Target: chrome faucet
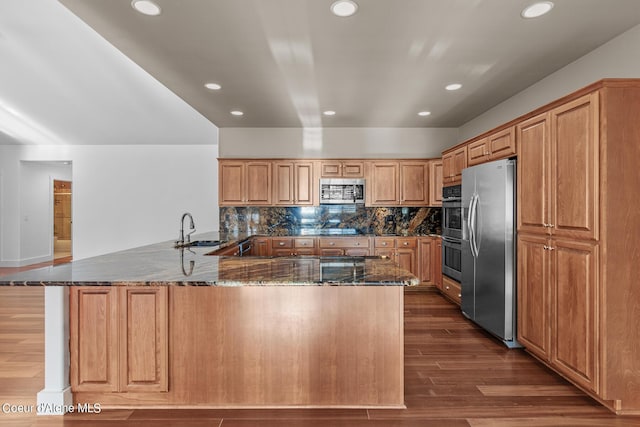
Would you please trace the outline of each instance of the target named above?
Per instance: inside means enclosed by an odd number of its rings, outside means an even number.
[[[179,239],[176,243],[176,247],[181,247],[186,245],[190,243],[190,235],[194,233],[196,230],[194,222],[192,215],[188,211],[182,215],[181,222],[180,230]],[[186,235],[186,241],[185,243],[184,223],[184,219],[188,216],[190,220],[190,225],[189,230],[193,230]]]

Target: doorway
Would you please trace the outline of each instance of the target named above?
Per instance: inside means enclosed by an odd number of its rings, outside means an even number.
[[[53,221],[54,247],[54,260],[62,258],[70,258],[72,255],[72,204],[72,181],[54,180],[53,183],[54,216]]]

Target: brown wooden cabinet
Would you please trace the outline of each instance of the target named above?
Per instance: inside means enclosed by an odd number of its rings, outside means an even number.
[[[252,237],[251,242],[251,248],[250,255],[255,256],[267,256],[271,255],[271,251],[270,238],[266,237]]]
[[[434,265],[434,258],[433,254],[434,248],[434,242],[432,238],[428,237],[422,237],[417,240],[418,248],[418,267],[419,277],[421,284],[429,284],[433,282],[434,276],[433,271]]]
[[[518,158],[518,339],[534,355],[615,412],[623,414],[640,413],[640,360],[637,356],[640,331],[640,315],[636,309],[640,294],[633,266],[640,264],[640,256],[634,231],[640,229],[639,207],[635,195],[640,185],[640,170],[637,163],[640,156],[640,120],[640,80],[604,80],[538,110],[516,125]]]
[[[318,190],[314,176],[314,163],[310,161],[299,162],[297,161],[275,161],[273,164],[273,204],[278,205],[301,206],[318,204],[316,195]]]
[[[432,255],[433,253],[432,262],[432,272],[433,282],[436,287],[440,290],[442,290],[442,240],[439,236],[434,238],[434,243],[432,246]]]
[[[219,202],[220,206],[270,205],[272,200],[272,162],[268,161],[258,161],[224,160],[219,160]]]
[[[354,160],[328,160],[320,162],[321,174],[322,178],[340,177],[349,178],[364,178],[364,161]]]
[[[512,156],[516,154],[516,147],[515,128],[512,126],[490,135],[469,143],[467,149],[467,167],[486,162]]]
[[[367,196],[365,202],[367,206],[426,206],[430,205],[429,192],[429,160],[418,160],[378,161],[370,161],[366,163],[367,179]]]
[[[313,237],[274,237],[269,240],[271,240],[271,255],[276,256],[287,256],[310,255],[316,255],[316,239]]]
[[[70,353],[71,361],[70,380],[73,392],[160,392],[168,390],[168,314],[167,287],[92,287],[72,287],[70,291]]]
[[[518,231],[582,239],[598,239],[599,197],[598,193],[599,185],[599,147],[597,130],[598,116],[598,94],[594,93],[579,98],[562,106],[528,120],[518,125],[518,146],[521,151],[518,164]]]
[[[418,248],[417,237],[374,237],[374,255],[390,257],[400,267],[409,271],[419,278]]]
[[[320,256],[366,256],[371,255],[370,246],[370,239],[367,237],[318,237],[318,248]]]
[[[447,276],[443,276],[442,292],[444,296],[445,296],[450,300],[456,304],[461,306],[461,287],[460,283],[452,279]]]
[[[551,308],[551,269],[550,252],[546,250],[548,243],[547,237],[543,236],[520,234],[518,238],[517,292],[518,304],[517,316],[518,340],[523,345],[532,353],[544,360],[550,360]]]
[[[442,157],[443,167],[443,184],[446,185],[460,184],[462,176],[462,169],[467,168],[467,146],[465,145],[452,150],[444,152]]]
[[[442,206],[442,198],[443,176],[443,164],[441,159],[430,161],[430,165],[429,168],[430,172],[429,177],[429,206]]]
[[[367,206],[395,206],[399,204],[400,200],[400,185],[399,162],[395,161],[372,161],[366,163],[367,175],[367,182],[366,189],[367,195],[365,202]]]
[[[429,193],[429,161],[417,160],[415,161],[401,161],[399,166],[400,168],[400,205],[409,206],[427,206],[430,204]]]

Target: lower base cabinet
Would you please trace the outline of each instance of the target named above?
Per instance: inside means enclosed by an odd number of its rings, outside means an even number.
[[[456,304],[461,306],[461,287],[460,283],[446,276],[442,276],[442,291],[443,295]]]
[[[519,264],[518,269],[518,340],[532,353],[574,382],[589,391],[598,392],[598,367],[599,363],[598,346],[598,288],[597,283],[598,243],[551,238],[537,235],[521,234],[518,239]]]
[[[109,287],[91,286],[70,288],[70,380],[72,392],[164,392],[168,390],[168,300],[166,287]]]

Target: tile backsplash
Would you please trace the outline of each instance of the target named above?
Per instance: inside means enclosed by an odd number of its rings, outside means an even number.
[[[441,234],[441,208],[419,207],[366,207],[359,205],[323,205],[306,207],[228,207],[220,208],[220,231],[231,233],[244,232],[254,234],[286,235],[317,231],[342,231],[358,233],[412,235]]]

